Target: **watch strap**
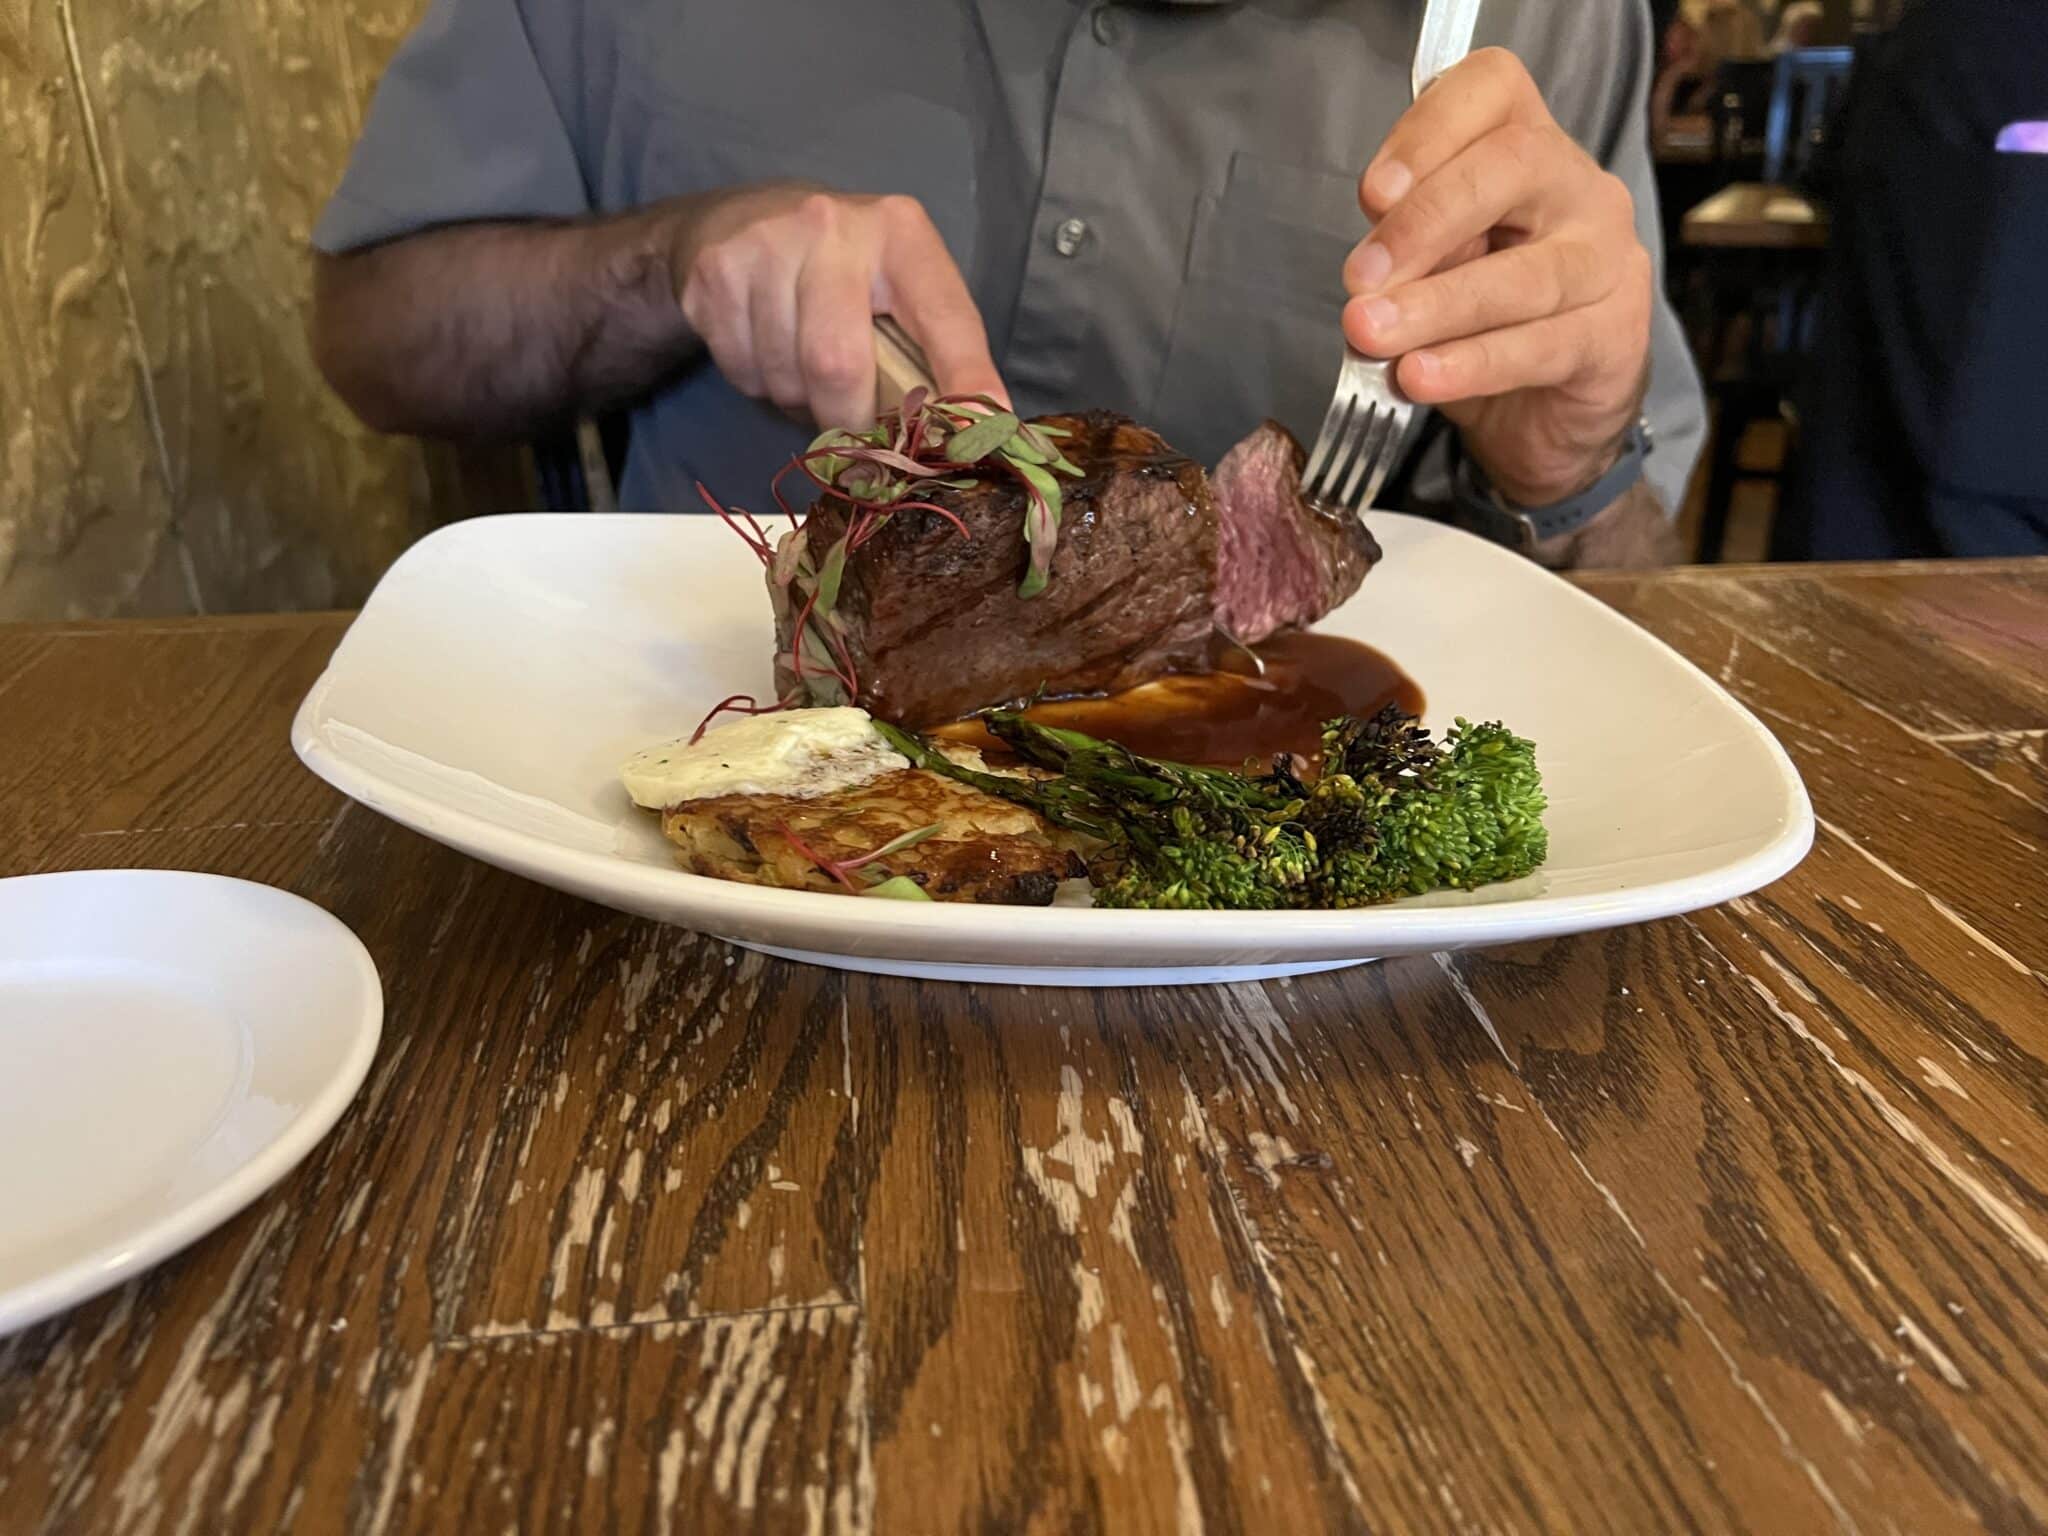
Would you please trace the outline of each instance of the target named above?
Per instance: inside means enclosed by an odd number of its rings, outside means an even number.
[[[1477,464],[1462,454],[1452,482],[1462,520],[1477,533],[1526,552],[1549,540],[1577,531],[1610,505],[1643,476],[1650,440],[1645,424],[1638,422],[1624,436],[1621,451],[1614,464],[1589,486],[1571,497],[1537,508],[1515,507],[1501,498]]]

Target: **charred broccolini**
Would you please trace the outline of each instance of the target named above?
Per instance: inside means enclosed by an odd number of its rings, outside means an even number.
[[[1346,908],[1449,887],[1465,889],[1527,875],[1546,858],[1545,800],[1532,743],[1495,724],[1458,722],[1439,745],[1415,719],[1390,706],[1372,719],[1342,718],[1324,727],[1321,771],[1312,781],[1299,778],[1284,762],[1264,776],[1157,761],[1081,733],[1038,724],[1015,712],[997,711],[982,717],[989,730],[1025,762],[1052,775],[1029,779],[980,772],[953,763],[910,733],[882,724],[891,742],[920,766],[1021,804],[1100,845],[1090,861],[1099,905],[1158,908]]]

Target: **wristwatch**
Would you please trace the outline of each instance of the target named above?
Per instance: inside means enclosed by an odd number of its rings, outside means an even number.
[[[1613,503],[1643,475],[1652,440],[1648,420],[1640,418],[1625,433],[1617,460],[1596,481],[1575,495],[1539,508],[1524,508],[1513,505],[1501,497],[1481,468],[1468,456],[1461,454],[1453,479],[1453,492],[1460,514],[1473,531],[1526,553],[1551,539],[1576,531]]]

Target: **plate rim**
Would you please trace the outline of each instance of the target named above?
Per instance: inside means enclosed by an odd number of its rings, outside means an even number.
[[[326,908],[292,891],[235,876],[189,870],[115,867],[41,872],[0,878],[0,892],[30,883],[90,884],[114,878],[163,885],[243,888],[241,894],[308,909],[337,937],[336,954],[354,973],[362,993],[362,1008],[351,1011],[348,1040],[337,1070],[284,1127],[224,1177],[190,1199],[132,1229],[123,1240],[105,1242],[35,1278],[0,1290],[0,1339],[9,1336],[93,1299],[172,1257],[224,1225],[287,1177],[333,1128],[361,1090],[382,1039],[384,989],[372,955],[355,932]]]
[[[1227,940],[1234,949],[1277,943],[1358,945],[1357,956],[1436,945],[1427,935],[1444,930],[1443,948],[1460,948],[1594,930],[1677,916],[1749,893],[1783,876],[1806,856],[1815,835],[1815,817],[1804,781],[1778,738],[1716,679],[1660,637],[1555,573],[1531,564],[1523,575],[1554,582],[1556,589],[1678,665],[1720,702],[1762,746],[1775,769],[1788,813],[1775,837],[1741,858],[1712,870],[1609,891],[1562,896],[1528,895],[1471,905],[1423,907],[1394,903],[1346,910],[1282,911],[1169,911],[979,906],[965,903],[935,903],[918,909],[920,920],[954,942],[1026,923],[1048,942],[1102,943],[1103,934],[1077,925],[1077,914],[1090,912],[1089,926],[1108,920],[1164,957],[1157,968],[1179,967]],[[319,736],[321,707],[360,613],[293,717],[292,747],[308,769],[352,800],[471,857],[531,879],[537,867],[575,879],[578,892],[605,891],[594,899],[665,909],[683,905],[732,913],[735,923],[771,921],[794,902],[842,931],[848,943],[901,933],[901,915],[827,893],[749,886],[570,846],[419,793],[338,757]],[[620,512],[601,514],[501,513],[445,525],[414,544],[377,583],[380,588],[429,546],[469,538],[491,525],[668,523],[681,514]],[[1413,523],[1467,541],[1476,557],[1527,564],[1523,557],[1460,529],[1412,514],[1375,510],[1373,518]],[[1084,968],[1101,962],[1044,963],[1044,970]],[[370,613],[378,594],[374,588],[361,613]],[[715,921],[694,930],[717,936]]]

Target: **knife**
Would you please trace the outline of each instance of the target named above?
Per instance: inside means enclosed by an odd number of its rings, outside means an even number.
[[[877,376],[876,410],[878,415],[898,408],[905,396],[918,386],[937,393],[930,365],[921,348],[891,315],[876,315],[873,320]]]
[[[1441,74],[1463,59],[1470,49],[1481,0],[1427,0],[1411,74],[1411,90],[1416,97]]]

